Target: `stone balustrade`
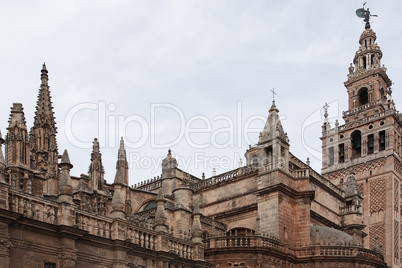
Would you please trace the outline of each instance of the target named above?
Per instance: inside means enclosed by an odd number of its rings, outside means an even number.
[[[358,257],[367,260],[382,262],[384,261],[383,256],[377,251],[366,249],[358,245],[342,244],[344,245],[308,245],[295,247],[279,241],[276,238],[257,235],[258,236],[251,236],[240,235],[236,236],[212,237],[206,240],[205,250],[218,250],[221,248],[227,251],[227,248],[232,248],[237,251],[240,248],[248,248],[255,247],[264,248],[268,250],[276,250],[279,252],[286,253],[295,257],[300,258],[319,256],[348,257]]]
[[[145,249],[161,251],[166,251],[186,259],[193,260],[202,260],[204,247],[203,244],[194,244],[186,234],[184,238],[177,238],[170,234],[157,232],[153,230],[153,222],[149,219],[136,221],[123,219],[115,219],[99,215],[80,209],[75,205],[64,204],[41,198],[16,190],[10,189],[8,193],[8,209],[25,217],[40,221],[58,225],[62,223],[63,216],[61,211],[73,216],[68,218],[68,225],[75,228],[86,231],[90,235],[101,237],[108,239],[118,239],[128,241],[132,244]]]
[[[79,229],[86,231],[90,234],[106,238],[111,238],[111,231],[112,219],[108,219],[110,218],[96,216],[87,212],[83,211],[77,211],[76,216],[76,222]]]
[[[226,248],[231,247],[261,247],[274,249],[279,250],[283,250],[284,246],[276,239],[271,237],[257,236],[252,236],[239,235],[235,236],[213,237],[206,240],[206,249]]]
[[[174,238],[170,238],[168,241],[168,246],[170,254],[171,253],[173,253],[183,258],[190,259],[194,259],[194,248],[193,243],[186,241],[188,242]]]
[[[132,188],[144,191],[151,191],[160,188],[162,184],[162,175],[155,177],[144,181],[134,185]]]
[[[157,234],[155,232],[145,229],[132,226],[129,226],[127,232],[127,239],[131,239],[131,242],[139,247],[154,250],[156,249]]]
[[[8,210],[24,215],[24,217],[33,219],[45,222],[52,224],[58,224],[58,217],[57,219],[58,212],[58,203],[48,200],[43,199],[32,195],[22,193],[16,190],[10,189],[8,195],[9,200],[8,205]]]
[[[197,190],[217,184],[232,180],[234,178],[257,171],[258,170],[258,166],[254,164],[246,166],[245,166],[220,174],[204,180],[200,180],[200,181],[190,185],[191,189],[196,190]]]

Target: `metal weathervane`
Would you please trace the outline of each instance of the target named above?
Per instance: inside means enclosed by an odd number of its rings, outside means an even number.
[[[277,95],[277,92],[276,94],[274,87],[271,91],[273,95],[273,102],[275,99],[275,95]]]
[[[365,6],[367,2],[366,1],[363,5],[363,8],[360,8],[356,10],[356,14],[359,18],[363,18],[364,20],[362,21],[366,22],[365,27],[365,29],[370,29],[370,17],[379,17],[376,15],[372,15],[369,10],[369,8],[365,9],[364,6]]]

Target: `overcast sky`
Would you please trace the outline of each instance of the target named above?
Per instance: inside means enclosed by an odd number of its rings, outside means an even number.
[[[94,137],[99,137],[107,181],[112,183],[115,173],[119,137],[123,136],[127,141],[126,147],[130,168],[130,185],[161,174],[160,162],[170,148],[179,162],[179,167],[201,178],[202,171],[209,177],[214,166],[218,174],[238,167],[238,162],[250,144],[258,142],[258,132],[262,130],[272,102],[272,87],[277,93],[275,100],[280,112],[284,129],[290,138],[290,151],[304,162],[309,156],[315,170],[320,171],[322,107],[327,101],[330,105],[329,113],[332,124],[338,118],[342,125],[341,112],[347,107],[347,95],[343,83],[347,78],[348,68],[358,47],[359,37],[365,25],[355,14],[356,9],[362,7],[363,1],[350,0],[332,1],[273,1],[267,0],[239,1],[235,0],[219,1],[133,1],[1,1],[0,6],[1,41],[0,46],[0,70],[2,92],[0,100],[0,129],[5,137],[12,102],[23,102],[28,128],[31,128],[40,82],[40,68],[45,61],[49,72],[51,92],[58,129],[58,152],[68,149],[73,166],[71,173],[76,176],[87,172],[90,161],[91,143]],[[402,24],[399,20],[402,1],[371,1],[366,5],[379,18],[373,18],[372,28],[377,34],[377,41],[384,55],[382,61],[388,69],[388,74],[394,83],[393,94],[397,107],[402,104],[401,83],[401,38]],[[245,136],[244,131],[250,128],[256,129]]]

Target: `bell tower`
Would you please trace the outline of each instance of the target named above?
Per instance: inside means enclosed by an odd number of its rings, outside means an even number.
[[[358,49],[349,68],[348,80],[344,83],[347,90],[348,98],[348,110],[343,112],[344,125],[335,124],[335,128],[331,128],[327,119],[322,128],[322,174],[336,184],[344,188],[348,179],[348,174],[355,174],[356,182],[363,199],[363,223],[366,227],[362,230],[368,235],[364,240],[365,248],[374,249],[378,243],[389,267],[401,267],[400,254],[400,223],[401,217],[400,208],[401,180],[402,174],[401,155],[402,115],[396,110],[392,96],[391,87],[392,83],[386,72],[385,66],[381,64],[382,52],[376,41],[376,33],[366,23],[366,28],[360,36]]]

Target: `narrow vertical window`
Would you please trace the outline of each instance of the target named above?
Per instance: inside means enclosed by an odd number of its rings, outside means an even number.
[[[345,159],[344,144],[339,144],[339,163],[344,163]]]
[[[369,135],[368,136],[367,146],[368,154],[370,154],[374,153],[374,136],[375,135],[371,134]]]
[[[380,151],[385,150],[385,131],[380,131],[379,134],[379,149]]]
[[[330,147],[329,150],[329,165],[334,165],[334,147]]]

